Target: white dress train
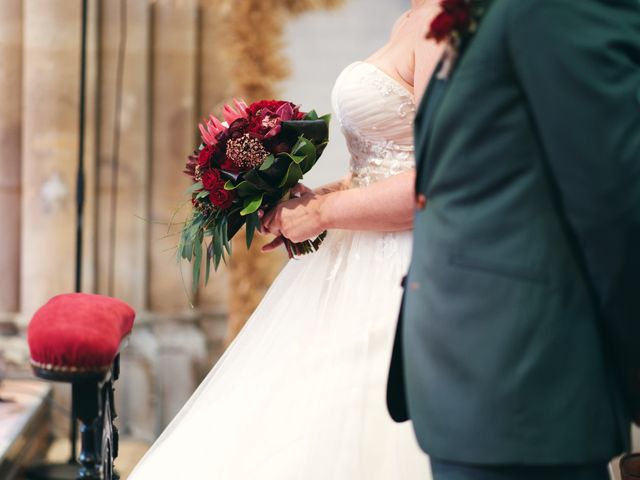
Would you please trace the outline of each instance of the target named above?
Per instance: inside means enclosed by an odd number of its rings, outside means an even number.
[[[429,478],[428,457],[418,449],[410,423],[395,424],[386,412],[385,393],[388,368],[401,296],[400,282],[408,267],[411,248],[411,232],[390,233],[330,231],[319,252],[289,262],[234,342],[129,477],[133,480],[172,479],[253,480],[425,480]],[[407,170],[414,166],[412,128],[415,105],[411,94],[395,80],[369,63],[357,62],[346,68],[337,80],[333,93],[333,103],[351,154],[352,189]]]

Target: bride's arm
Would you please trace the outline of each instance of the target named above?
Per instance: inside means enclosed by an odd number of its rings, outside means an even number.
[[[282,203],[264,218],[263,229],[277,236],[282,235],[294,242],[300,242],[315,237],[327,229],[369,230],[374,231],[399,231],[411,229],[413,220],[415,171],[411,170],[364,187],[337,191],[322,195],[312,193]],[[266,248],[267,250],[278,246],[279,242],[275,241]]]
[[[320,205],[321,222],[325,228],[359,230],[388,231],[399,231],[412,229],[413,224],[415,171],[411,170],[374,183],[366,187],[344,190],[325,196]]]
[[[351,175],[348,175],[343,178],[337,181],[332,182],[308,191],[320,195],[324,195],[349,188],[350,181],[351,179]]]

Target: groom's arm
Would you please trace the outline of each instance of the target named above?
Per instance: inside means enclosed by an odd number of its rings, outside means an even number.
[[[640,3],[636,0],[518,0],[513,1],[507,37],[508,47],[548,163],[548,167],[567,221],[573,233],[606,323],[607,330],[614,338],[616,353],[628,368],[625,385],[640,384]]]

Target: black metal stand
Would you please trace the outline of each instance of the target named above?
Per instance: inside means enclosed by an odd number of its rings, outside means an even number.
[[[36,376],[50,380],[72,383],[72,397],[83,400],[77,403],[76,415],[80,422],[81,446],[78,463],[39,465],[27,470],[26,479],[34,480],[120,480],[114,468],[114,459],[118,456],[119,438],[118,431],[114,423],[117,416],[114,405],[114,382],[119,378],[119,355],[115,358],[112,368],[106,373],[79,375],[52,372],[47,370],[36,370]]]

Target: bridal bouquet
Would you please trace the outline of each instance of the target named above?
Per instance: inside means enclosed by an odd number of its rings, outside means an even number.
[[[199,284],[202,259],[206,258],[206,282],[209,277],[211,264],[217,269],[222,259],[231,254],[231,238],[246,224],[246,247],[251,245],[255,231],[260,225],[259,210],[264,211],[289,198],[290,191],[315,164],[328,142],[329,115],[319,117],[314,111],[302,112],[291,102],[276,100],[262,100],[249,105],[234,99],[234,105],[225,105],[223,112],[224,122],[212,115],[200,129],[202,142],[199,147],[189,158],[184,172],[194,180],[187,192],[191,197],[192,210],[182,229],[178,250],[179,257],[193,263],[194,286]],[[318,249],[327,232],[315,239],[295,244],[285,239],[284,243],[290,257],[306,254]]]

